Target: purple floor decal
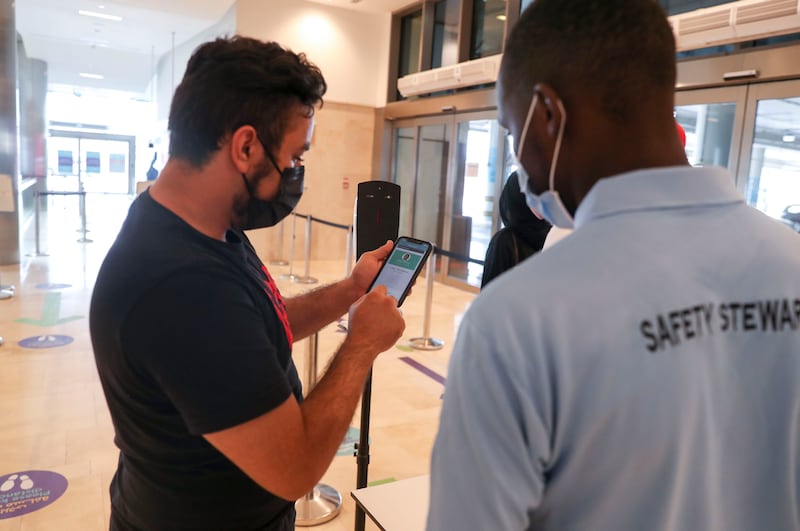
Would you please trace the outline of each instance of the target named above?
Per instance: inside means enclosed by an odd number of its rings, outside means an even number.
[[[60,335],[44,335],[40,336],[36,336],[23,339],[18,342],[20,347],[33,349],[43,349],[63,346],[72,343],[74,339],[70,336]]]
[[[434,380],[444,385],[447,380],[442,376],[409,357],[401,357],[400,360],[404,362],[428,376]]]
[[[21,516],[38,510],[52,503],[62,496],[67,489],[68,482],[65,477],[55,472],[36,470],[30,470],[0,476],[0,520]]]

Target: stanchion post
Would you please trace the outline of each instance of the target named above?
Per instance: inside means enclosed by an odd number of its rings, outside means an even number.
[[[41,210],[40,201],[41,195],[38,190],[34,192],[35,212],[35,216],[34,220],[35,226],[35,256],[42,256],[40,249],[40,220]],[[37,185],[38,188],[38,182]]]
[[[4,300],[12,298],[14,295],[15,287],[12,285],[0,285],[0,300]],[[4,340],[0,336],[0,345],[2,345]]]
[[[81,182],[79,193],[79,207],[81,219],[81,237],[77,241],[81,243],[90,243],[93,241],[86,237],[87,230],[86,225],[86,203],[85,199],[86,193]]]
[[[288,265],[288,261],[282,258],[283,252],[284,230],[284,221],[281,221],[278,226],[278,243],[277,247],[278,251],[278,257],[270,261],[270,264],[273,265],[283,266]]]
[[[438,350],[443,347],[444,341],[436,338],[430,337],[430,322],[432,306],[433,290],[436,260],[437,253],[433,252],[426,267],[426,297],[424,314],[423,319],[423,336],[411,338],[408,345],[417,350]]]
[[[351,273],[353,265],[354,232],[352,224],[347,227],[346,245],[345,258],[345,277],[349,277]]]
[[[312,216],[306,214],[305,250],[305,270],[303,276],[295,276],[292,280],[295,282],[303,284],[314,284],[319,281],[315,278],[310,276],[310,254],[311,250],[312,228],[311,226],[312,222]]]
[[[37,179],[36,188],[34,192],[34,200],[35,214],[34,218],[35,232],[35,252],[34,256],[48,256],[48,254],[41,252],[40,236],[41,232],[41,197],[47,195],[39,189],[42,181]]]
[[[293,271],[294,251],[294,247],[296,236],[296,219],[298,214],[292,212],[292,231],[290,243],[289,255],[288,266],[289,264],[289,269],[288,273],[281,275],[281,278],[292,280],[294,280],[295,276],[292,271]]]
[[[334,518],[340,513],[342,502],[341,494],[334,488],[328,485],[319,483],[302,498],[295,501],[296,521],[296,526],[304,527],[322,524]],[[318,334],[315,333],[307,339],[306,362],[306,397],[316,384],[317,372],[318,344]]]

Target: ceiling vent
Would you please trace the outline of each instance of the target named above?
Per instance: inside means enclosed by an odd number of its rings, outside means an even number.
[[[499,54],[479,59],[408,75],[398,79],[398,92],[405,97],[477,85],[487,83],[492,83],[496,81],[502,55]]]
[[[698,10],[670,17],[676,39],[678,51],[683,51],[768,37],[800,31],[800,0],[741,0],[736,2]]]

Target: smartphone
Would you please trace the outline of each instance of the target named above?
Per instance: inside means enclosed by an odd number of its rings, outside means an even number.
[[[432,250],[432,245],[428,242],[407,237],[399,237],[395,242],[394,247],[385,261],[368,291],[379,285],[385,286],[389,295],[393,296],[397,300],[398,306],[401,306]]]

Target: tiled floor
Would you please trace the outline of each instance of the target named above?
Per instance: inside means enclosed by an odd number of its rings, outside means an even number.
[[[89,196],[88,222],[90,243],[78,243],[80,222],[74,197],[50,197],[49,220],[43,221],[41,250],[49,256],[25,256],[20,265],[0,267],[0,283],[16,286],[15,297],[0,301],[0,333],[6,342],[0,349],[0,476],[26,470],[48,470],[67,477],[69,485],[64,495],[52,504],[30,514],[0,520],[0,531],[91,531],[108,529],[108,486],[116,465],[117,451],[113,444],[113,431],[94,365],[88,330],[88,306],[96,272],[123,219],[130,199],[123,196]],[[414,351],[405,345],[410,337],[422,335],[425,292],[423,278],[402,308],[408,325],[402,342],[375,361],[371,410],[369,482],[405,478],[426,474],[439,414],[442,384],[401,358],[407,358],[444,377],[457,319],[475,295],[447,286],[435,283],[430,324],[430,334],[445,341],[445,347],[438,351]],[[343,499],[342,512],[334,519],[313,529],[336,531],[353,529],[355,508],[349,492],[356,487],[356,461],[347,442],[321,482],[337,488]],[[318,365],[323,368],[343,336],[333,324],[319,334]],[[345,269],[341,262],[312,261],[308,270],[323,283],[337,280]],[[20,340],[50,335],[75,338],[66,346],[44,349],[22,348]],[[287,267],[271,267],[283,293],[289,296],[315,286],[299,285],[279,277]],[[301,376],[304,372],[307,341],[295,346],[294,358]],[[361,414],[357,412],[352,426],[358,427]],[[378,529],[367,518],[367,529]]]

